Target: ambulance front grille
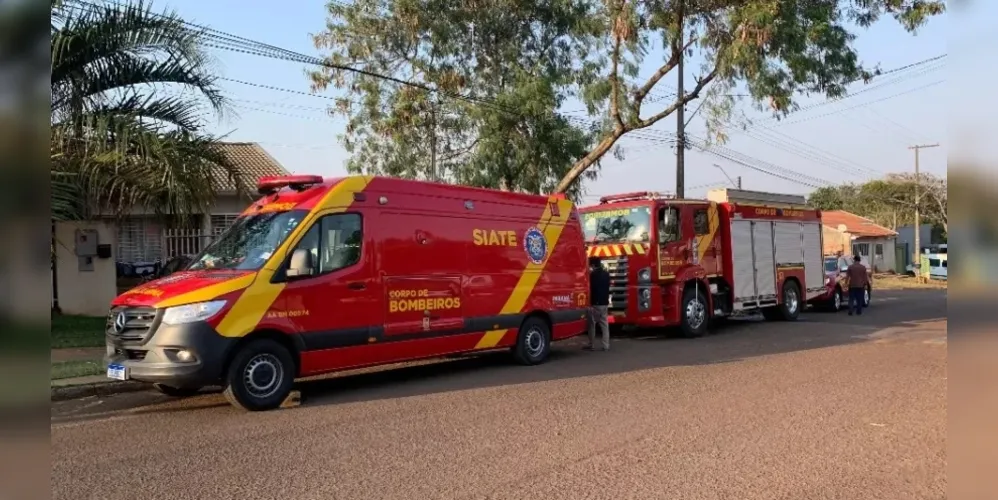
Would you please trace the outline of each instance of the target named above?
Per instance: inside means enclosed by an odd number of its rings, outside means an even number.
[[[125,342],[140,342],[144,341],[155,325],[157,318],[157,310],[149,307],[116,307],[111,310],[108,316],[106,324],[106,333],[110,336]]]
[[[602,259],[603,266],[609,273],[611,282],[610,291],[610,305],[608,309],[611,311],[617,311],[626,312],[628,303],[628,284],[629,268],[628,257],[624,256],[620,257]]]

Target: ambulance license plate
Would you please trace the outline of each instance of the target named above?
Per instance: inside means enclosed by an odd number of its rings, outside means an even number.
[[[114,364],[110,364],[107,369],[107,376],[110,378],[123,381],[128,379],[127,369],[125,366]]]

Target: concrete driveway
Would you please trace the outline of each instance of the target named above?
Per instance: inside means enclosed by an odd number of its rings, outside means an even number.
[[[57,403],[52,410],[52,498],[133,499],[137,498],[452,499],[695,499],[944,498],[946,490],[946,308],[945,291],[875,291],[873,307],[861,317],[809,311],[797,323],[732,322],[710,337],[690,340],[640,335],[614,340],[611,353],[582,353],[578,339],[558,346],[548,363],[534,367],[514,366],[503,354],[448,360],[391,370],[373,370],[302,384],[302,407],[252,415],[230,408],[218,393],[173,402],[150,392]]]

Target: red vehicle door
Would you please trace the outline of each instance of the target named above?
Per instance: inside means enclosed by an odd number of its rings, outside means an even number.
[[[382,324],[382,287],[378,274],[374,270],[376,249],[371,238],[365,238],[365,219],[358,213],[335,213],[319,217],[307,231],[297,245],[297,249],[308,249],[313,255],[314,270],[312,275],[289,281],[282,294],[281,310],[276,314],[285,314],[295,330],[303,334],[303,339],[309,351],[368,344],[369,339]]]
[[[693,212],[692,207],[678,204],[674,205],[661,205],[657,210],[657,247],[659,268],[658,275],[659,279],[669,279],[674,278],[679,269],[691,261],[691,250],[693,235],[692,218]]]

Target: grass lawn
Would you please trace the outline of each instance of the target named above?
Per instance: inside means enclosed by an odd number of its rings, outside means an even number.
[[[104,331],[106,318],[100,317],[61,315],[53,315],[51,325],[51,349],[82,347],[102,347],[106,344]]]
[[[51,367],[51,378],[52,380],[104,374],[104,368],[101,360],[80,360],[78,361],[70,361],[58,363],[53,363]]]
[[[874,290],[879,289],[947,289],[947,282],[943,280],[930,280],[927,282],[919,282],[914,276],[885,274],[875,276],[872,283]]]

